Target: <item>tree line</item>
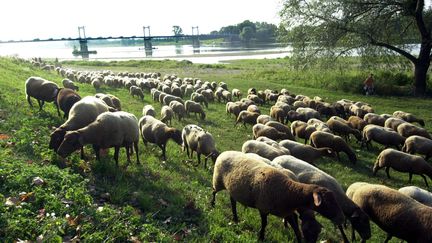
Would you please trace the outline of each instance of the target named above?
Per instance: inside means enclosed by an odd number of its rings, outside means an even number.
[[[215,30],[209,33],[212,34],[225,34],[238,35],[239,40],[243,42],[248,43],[252,41],[261,42],[276,42],[278,35],[278,27],[273,24],[265,22],[251,22],[250,20],[246,20],[242,22],[235,25],[231,25],[222,27],[219,31]]]

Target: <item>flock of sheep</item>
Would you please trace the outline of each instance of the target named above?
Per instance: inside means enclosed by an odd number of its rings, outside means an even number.
[[[36,98],[41,110],[45,102],[54,102],[60,115],[59,109],[63,110],[66,121],[52,133],[49,147],[65,158],[80,148],[83,157],[83,145],[91,144],[98,160],[100,149],[115,147],[114,158],[118,165],[119,148],[125,147],[128,163],[134,151],[139,164],[138,148],[139,136],[145,144],[150,143],[158,145],[162,151],[162,157],[166,160],[166,144],[170,138],[183,147],[189,157],[196,151],[199,164],[205,155],[205,164],[210,157],[214,162],[212,206],[214,206],[216,193],[226,189],[230,196],[234,222],[238,221],[236,202],[258,209],[261,217],[261,228],[258,239],[264,239],[268,213],[283,218],[286,227],[289,223],[294,231],[298,241],[317,242],[322,227],[315,217],[314,211],[329,219],[338,227],[345,242],[349,242],[342,225],[348,220],[352,227],[352,241],[357,231],[363,242],[371,238],[370,219],[388,234],[387,241],[394,236],[409,242],[432,242],[432,193],[414,186],[406,187],[397,190],[381,185],[358,182],[354,183],[345,191],[335,178],[315,166],[315,161],[324,156],[341,160],[339,153],[344,152],[352,163],[356,163],[358,157],[350,144],[350,134],[363,146],[370,147],[372,141],[386,147],[377,157],[373,170],[374,175],[383,167],[390,179],[389,168],[409,174],[410,183],[413,174],[420,175],[428,186],[425,175],[432,179],[432,165],[426,161],[432,156],[432,137],[425,129],[412,123],[416,122],[424,127],[424,121],[412,114],[397,110],[392,114],[376,114],[370,104],[343,99],[333,103],[326,102],[320,97],[311,98],[303,95],[294,95],[284,88],[280,91],[248,89],[246,98],[242,98],[242,92],[238,89],[228,90],[226,83],[204,82],[198,79],[177,77],[173,75],[162,76],[158,73],[114,73],[110,71],[92,72],[78,71],[57,67],[56,71],[64,77],[62,89],[55,83],[36,77],[28,78],[25,85],[28,103],[32,106],[31,97]],[[245,141],[241,151],[217,151],[214,137],[204,129],[194,124],[186,125],[181,131],[168,125],[174,117],[180,120],[192,112],[199,115],[202,120],[206,118],[205,107],[215,101],[226,103],[226,114],[235,116],[235,125],[240,123],[252,125],[253,140]],[[143,116],[139,120],[132,114],[121,110],[121,101],[113,95],[99,93],[92,96],[80,97],[77,86],[74,82],[91,84],[97,91],[102,85],[127,88],[132,96],[144,97],[144,92],[149,92],[153,100],[162,104],[161,121],[155,118],[156,112],[152,105],[143,106]],[[265,103],[274,103],[269,115],[261,114],[259,106]],[[295,141],[296,137],[304,140],[304,144]],[[185,102],[182,97],[191,98]]]

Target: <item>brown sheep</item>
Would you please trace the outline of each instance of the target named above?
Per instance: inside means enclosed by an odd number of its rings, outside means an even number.
[[[285,121],[286,116],[286,112],[280,107],[272,106],[270,110],[270,116],[277,121],[281,122],[279,123],[284,123]]]
[[[392,118],[388,118],[385,122],[384,127],[394,129],[392,130],[397,131],[398,126],[404,123],[406,123],[408,122],[399,118],[395,118],[391,117]]]
[[[432,140],[421,136],[414,135],[407,138],[403,147],[402,146],[402,151],[408,153],[413,154],[417,153],[420,154],[425,155],[425,160],[428,160],[431,156],[432,158]]]
[[[359,131],[363,131],[364,128],[368,123],[361,118],[357,116],[350,116],[347,121],[349,126],[352,128],[359,130]]]
[[[309,145],[304,145],[295,141],[285,140],[279,142],[280,145],[286,148],[290,151],[291,155],[297,158],[305,161],[313,165],[315,161],[323,156],[334,158],[337,155],[331,149],[326,147],[320,148],[316,148]]]
[[[292,135],[291,130],[290,128],[279,122],[275,121],[269,121],[264,124],[267,126],[273,127],[275,128],[280,132],[287,134],[287,139],[294,140],[295,140],[295,137]]]
[[[203,120],[205,119],[206,115],[204,111],[202,105],[201,107],[200,103],[199,103],[189,100],[185,102],[186,113],[188,116],[190,112],[195,113],[195,115],[196,117],[196,114],[200,114],[200,118]]]
[[[363,138],[361,146],[362,148],[365,144],[366,145],[368,149],[371,144],[371,140],[386,146],[386,148],[390,146],[395,146],[399,150],[399,146],[403,145],[406,139],[406,138],[400,135],[396,132],[389,128],[387,128],[371,124],[368,124],[363,130]]]
[[[397,128],[397,132],[402,136],[406,137],[406,138],[410,136],[415,135],[421,136],[430,139],[432,139],[431,135],[429,133],[426,129],[419,127],[407,122],[407,123],[400,124]]]
[[[346,153],[350,161],[354,164],[356,163],[357,159],[356,155],[350,146],[340,137],[329,133],[318,131],[314,132],[310,135],[311,142],[311,145],[317,148],[320,148],[327,147],[331,149],[336,152],[336,157],[337,155],[338,160],[340,160],[339,152],[343,152]]]
[[[413,114],[401,111],[395,111],[393,114],[393,116],[404,120],[411,123],[416,122],[420,124],[420,125],[424,127],[425,125],[425,124],[424,120],[413,115]]]
[[[253,125],[255,125],[257,122],[257,118],[260,114],[258,113],[246,111],[241,111],[238,116],[234,125],[235,127],[238,123],[243,122],[244,127],[246,127],[246,123]]]
[[[277,140],[288,139],[293,137],[291,135],[279,131],[275,128],[273,127],[261,124],[255,124],[252,129],[253,131],[254,139],[255,139],[262,136],[269,138],[276,141]]]
[[[26,98],[30,106],[33,107],[32,103],[30,98],[32,97],[36,99],[39,105],[40,110],[42,110],[45,101],[48,102],[53,102],[56,107],[59,117],[60,113],[56,99],[59,89],[58,85],[53,82],[44,79],[39,77],[30,77],[25,81],[25,86]]]
[[[326,123],[327,125],[334,133],[345,137],[345,140],[348,141],[349,135],[352,134],[355,136],[358,141],[362,141],[362,136],[359,130],[351,128],[347,123],[348,122],[343,122],[340,120],[341,118],[333,116]]]
[[[73,90],[68,88],[61,88],[58,93],[56,100],[57,103],[59,107],[64,113],[64,118],[68,119],[69,113],[69,112],[72,106],[82,98]]]
[[[307,144],[311,134],[316,131],[316,129],[313,125],[309,125],[306,123],[302,121],[295,121],[291,123],[291,131],[292,135],[304,139],[304,144]]]

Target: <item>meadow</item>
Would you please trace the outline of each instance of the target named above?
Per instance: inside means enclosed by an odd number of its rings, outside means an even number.
[[[43,111],[30,107],[25,99],[24,82],[29,76],[39,76],[60,84],[63,78],[54,71],[48,72],[16,59],[0,57],[0,242],[41,239],[45,242],[56,242],[77,239],[93,242],[157,241],[162,242],[180,241],[195,242],[256,242],[261,220],[257,210],[238,206],[239,224],[233,223],[229,199],[226,192],[218,193],[215,208],[210,207],[212,169],[213,163],[208,163],[208,167],[196,166],[196,156],[192,162],[176,143],[169,141],[167,148],[167,160],[162,162],[160,149],[151,144],[146,147],[140,141],[139,152],[141,164],[127,164],[124,150],[120,150],[120,165],[118,169],[112,157],[113,148],[108,156],[96,161],[90,148],[85,148],[90,159],[83,161],[78,152],[63,160],[48,148],[49,133],[65,121],[58,117],[53,104],[47,103]],[[244,94],[249,87],[277,89],[286,88],[293,93],[321,97],[327,101],[332,102],[343,98],[370,103],[377,113],[392,113],[397,110],[407,111],[424,118],[427,130],[432,131],[431,102],[430,98],[414,98],[407,96],[365,96],[361,94],[361,83],[370,70],[351,68],[323,71],[316,68],[301,72],[291,67],[288,59],[270,60],[247,60],[225,65],[194,64],[184,61],[64,62],[63,66],[78,70],[104,70],[138,72],[157,72],[185,77],[195,77],[205,81],[226,82],[229,88],[239,88]],[[353,166],[344,154],[341,161],[323,158],[317,162],[318,167],[335,177],[345,189],[353,182],[362,181],[387,185],[393,188],[399,188],[408,184],[408,175],[391,170],[392,178],[388,180],[383,171],[372,177],[372,166],[376,157],[383,147],[375,144],[371,152],[360,148],[359,144],[351,140],[351,144],[358,157],[358,162]],[[244,141],[252,138],[252,127],[234,126],[234,118],[225,114],[225,103],[210,103],[206,120],[202,121],[192,116],[181,121],[173,120],[173,126],[180,129],[189,124],[197,124],[213,134],[219,151],[240,150]],[[144,101],[131,97],[126,89],[103,86],[98,92],[114,94],[122,100],[122,109],[141,117],[143,105],[152,104],[159,112],[161,105],[152,101],[150,94],[145,92]],[[270,215],[266,233],[266,242],[292,242],[296,237],[291,229],[284,229],[281,219]],[[340,241],[341,237],[330,221],[319,216],[319,220],[324,226],[319,240]],[[372,70],[383,84],[385,76],[392,80],[400,80],[400,87],[404,87],[410,74],[403,71],[397,73],[379,70]],[[382,242],[386,234],[372,223],[372,237],[370,242]],[[97,92],[90,84],[78,84],[80,96],[93,95]],[[421,177],[414,176],[412,185],[426,188]],[[31,182],[36,177],[40,177],[45,181],[41,186]],[[270,105],[261,106],[263,115],[269,113]],[[392,242],[399,242],[394,238]]]

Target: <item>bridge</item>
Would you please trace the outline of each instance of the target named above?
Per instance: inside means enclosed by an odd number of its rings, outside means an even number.
[[[89,58],[89,54],[96,54],[96,51],[88,51],[88,41],[101,40],[110,40],[133,39],[144,39],[144,49],[146,53],[146,56],[151,56],[153,48],[152,45],[152,41],[171,41],[188,40],[192,40],[192,44],[194,51],[199,53],[200,40],[204,40],[224,38],[231,38],[236,37],[239,35],[229,34],[198,34],[198,26],[192,28],[192,35],[172,35],[150,36],[150,27],[148,26],[143,27],[144,32],[144,36],[126,36],[90,37],[86,37],[84,25],[80,27],[78,27],[79,37],[57,38],[53,38],[41,39],[37,38],[29,40],[12,40],[4,41],[0,40],[0,44],[17,43],[42,42],[74,41],[78,41],[80,44],[80,50],[73,50],[74,55],[81,55],[84,59]],[[81,31],[82,29],[83,36],[81,36]],[[146,33],[146,29],[148,30],[148,34]]]

